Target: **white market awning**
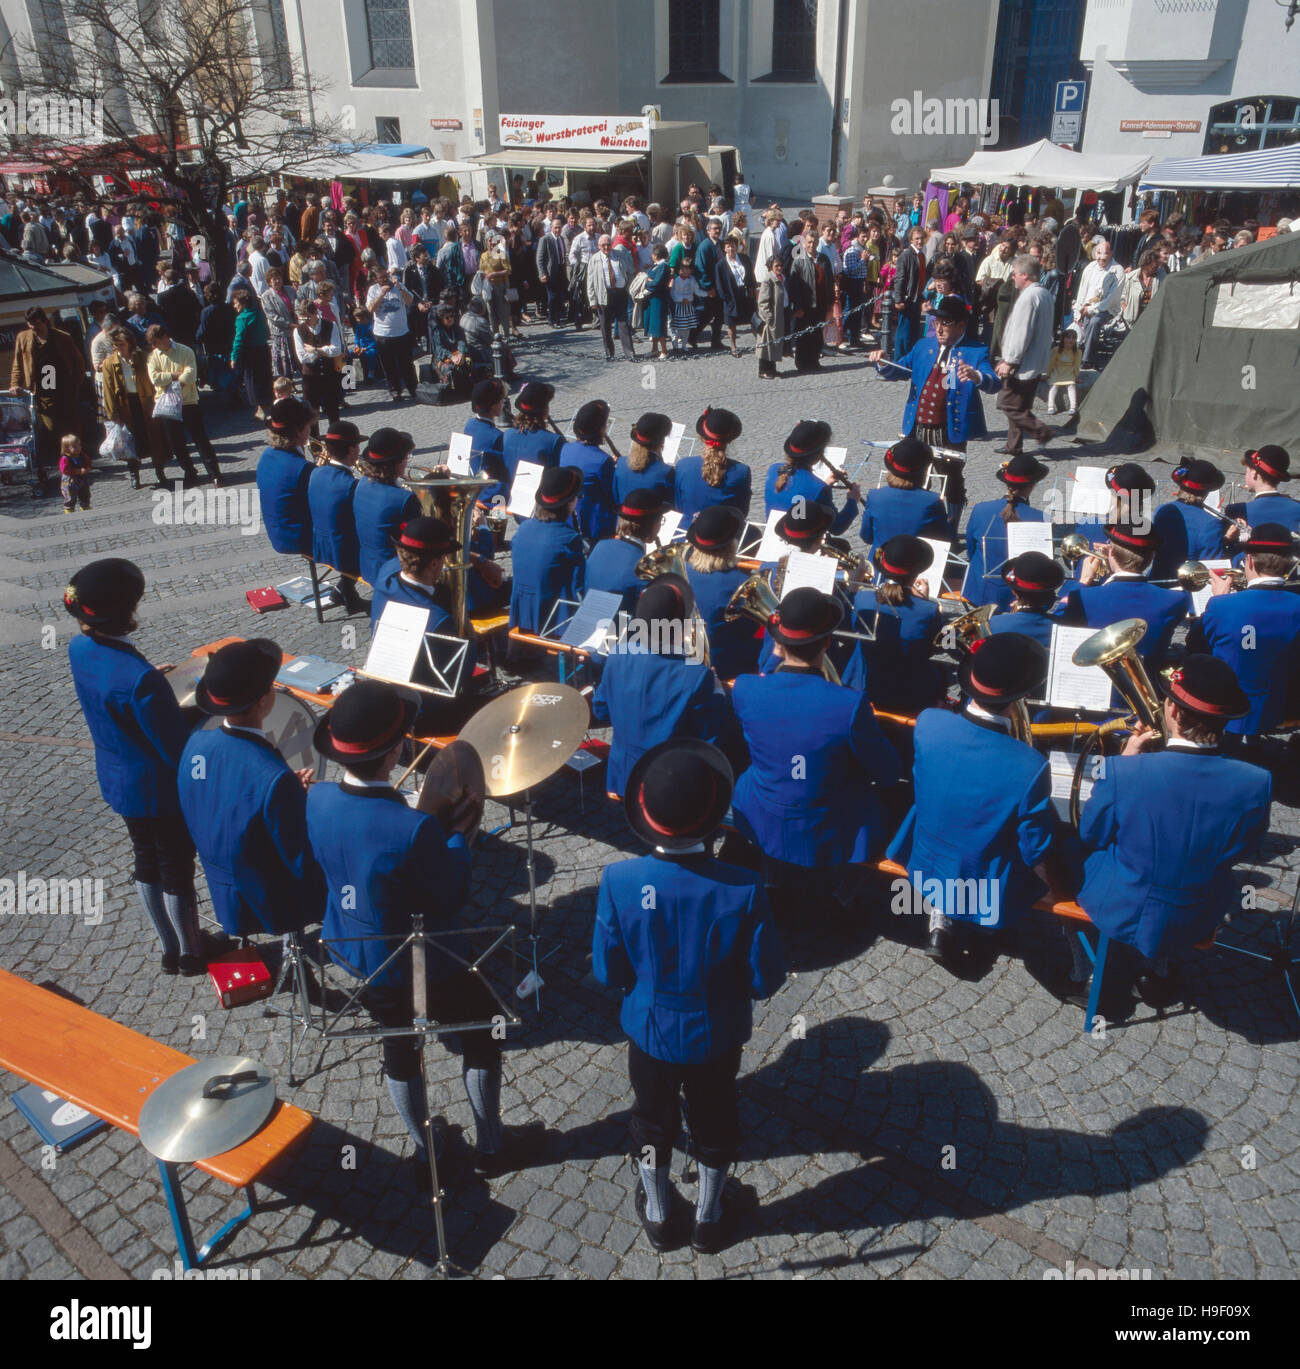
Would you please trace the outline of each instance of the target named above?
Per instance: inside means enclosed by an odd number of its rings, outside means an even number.
[[[473,158],[477,167],[587,171],[597,173],[604,173],[639,163],[648,153],[595,152],[521,147],[517,149],[485,154]]]
[[[1249,152],[1163,160],[1153,165],[1142,180],[1143,188],[1201,190],[1275,190],[1300,188],[1300,146],[1289,146]]]
[[[1058,146],[1045,139],[1025,147],[1003,151],[976,151],[964,165],[932,168],[929,179],[935,182],[1056,188],[1064,190],[1089,190],[1111,194],[1139,180],[1149,165],[1149,156],[1081,154]]]

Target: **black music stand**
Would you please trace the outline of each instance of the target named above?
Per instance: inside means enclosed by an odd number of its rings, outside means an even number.
[[[1296,1013],[1300,1018],[1300,1004],[1292,974],[1294,967],[1300,963],[1300,955],[1294,954],[1293,939],[1295,934],[1297,918],[1300,914],[1300,884],[1286,912],[1279,917],[1270,918],[1270,925],[1277,942],[1276,947],[1262,952],[1218,939],[1214,942],[1218,949],[1243,955],[1272,965],[1280,974],[1286,986]],[[1234,921],[1227,924],[1235,929],[1238,924]],[[1264,894],[1270,894],[1270,890],[1260,890]]]
[[[426,1039],[470,1031],[520,1026],[523,1022],[481,974],[481,967],[496,950],[508,945],[511,962],[511,981],[517,973],[514,923],[487,927],[451,928],[436,932],[425,932],[423,914],[412,914],[410,934],[377,934],[342,938],[334,942],[321,938],[320,979],[322,989],[319,1033],[323,1040],[381,1040],[388,1037],[413,1037],[417,1043],[425,1105],[424,1138],[430,1173],[431,1199],[439,1257],[434,1270],[445,1278],[451,1270],[466,1273],[449,1258],[442,1210],[445,1196],[439,1181],[433,1134],[430,1081],[427,1070]],[[482,1022],[438,1023],[429,1019],[426,976],[426,951],[434,944],[472,974],[478,976],[502,1011],[501,1017]],[[337,1022],[345,1015],[353,1016],[365,989],[373,984],[375,978],[390,968],[409,947],[411,955],[413,1021],[409,1028],[379,1026],[337,1029]],[[396,943],[380,965],[369,975],[352,974],[353,983],[343,1006],[331,1016],[326,1006],[326,948],[366,941]],[[489,935],[495,937],[484,952],[471,962],[439,942],[443,937]],[[341,964],[349,965],[348,956],[340,953]]]

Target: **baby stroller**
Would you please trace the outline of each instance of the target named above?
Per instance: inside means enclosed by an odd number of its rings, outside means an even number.
[[[32,497],[39,497],[43,490],[36,457],[36,417],[34,397],[31,392],[22,391],[17,395],[0,392],[0,484],[12,485],[25,478],[31,480]]]

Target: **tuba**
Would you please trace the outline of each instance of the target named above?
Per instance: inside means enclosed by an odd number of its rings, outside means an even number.
[[[686,567],[683,543],[671,543],[666,546],[658,547],[641,558],[634,567],[634,573],[637,579],[649,583],[663,574],[674,574],[686,579]]]
[[[735,591],[724,612],[725,621],[732,622],[747,619],[767,629],[772,615],[778,611],[779,603],[775,593],[764,577],[756,574],[751,576]],[[828,656],[823,655],[821,673],[829,682],[837,684],[843,683],[838,672]]]
[[[997,608],[996,604],[991,603],[971,610],[943,625],[932,640],[931,647],[936,650],[955,650],[962,656],[969,655],[975,643],[982,640],[989,635],[989,623]],[[949,647],[950,639],[954,644]]]
[[[1070,814],[1073,825],[1078,828],[1081,807],[1080,794],[1086,766],[1093,746],[1102,747],[1105,737],[1117,731],[1133,731],[1142,725],[1166,737],[1163,704],[1145,669],[1137,652],[1137,647],[1144,637],[1148,626],[1145,620],[1134,618],[1120,621],[1098,631],[1084,641],[1073,653],[1072,660],[1076,666],[1096,666],[1104,670],[1128,706],[1130,713],[1124,717],[1109,720],[1101,725],[1080,754],[1073,777],[1070,798]]]
[[[437,517],[450,524],[454,536],[461,544],[460,557],[444,566],[443,581],[450,593],[450,614],[455,624],[455,635],[466,637],[469,621],[467,579],[471,566],[470,544],[474,528],[474,519],[479,493],[497,483],[484,476],[451,476],[441,477],[422,474],[399,482],[414,493],[425,516]]]

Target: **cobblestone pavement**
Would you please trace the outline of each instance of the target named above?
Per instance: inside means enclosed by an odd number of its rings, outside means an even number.
[[[843,912],[804,907],[781,921],[791,975],[774,999],[760,1006],[742,1072],[744,1145],[734,1177],[746,1202],[738,1241],[717,1257],[652,1253],[639,1232],[624,1149],[629,1095],[615,1001],[589,975],[595,887],[602,866],[638,849],[598,777],[559,773],[539,793],[538,864],[544,932],[559,948],[545,964],[542,1005],[510,1039],[503,1101],[509,1123],[545,1122],[547,1147],[524,1171],[487,1183],[452,1172],[446,1225],[456,1261],[479,1277],[1041,1277],[1070,1263],[1151,1270],[1150,1277],[1291,1277],[1300,1240],[1300,1128],[1294,1108],[1300,1027],[1283,983],[1269,966],[1214,950],[1191,962],[1187,1006],[1158,1015],[1143,1007],[1095,1040],[1081,1034],[1081,1015],[1044,987],[1066,964],[1059,931],[1034,918],[987,966],[959,980],[921,954],[920,928],[892,915],[882,886]],[[416,1198],[408,1141],[384,1094],[374,1044],[311,1042],[307,1082],[287,1085],[285,1026],[254,1005],[222,1012],[207,981],[157,978],[154,944],[132,892],[125,830],[101,802],[64,652],[71,624],[59,602],[69,572],[98,555],[131,555],[149,578],[138,642],[151,661],[182,661],[196,645],[230,634],[272,633],[286,649],[360,662],[365,626],[333,609],[322,627],[305,608],[254,619],[243,591],[296,574],[257,536],[228,527],[155,525],[150,500],[116,473],[97,477],[92,512],[70,516],[18,489],[0,491],[0,628],[5,654],[0,766],[6,873],[105,879],[103,923],[35,916],[0,917],[0,965],[190,1053],[250,1053],[279,1072],[281,1092],[318,1118],[307,1147],[264,1186],[266,1206],[217,1256],[218,1265],[275,1277],[429,1277],[435,1256],[430,1215]],[[842,444],[895,436],[904,387],[880,382],[859,356],[831,358],[820,376],[759,384],[753,356],[708,355],[656,365],[604,363],[597,337],[530,330],[520,369],[558,384],[557,417],[597,394],[611,401],[619,445],[638,412],[656,407],[691,425],[706,401],[736,409],[746,426],[737,450],[762,476],[796,419],[827,417]],[[0,1114],[0,1277],[63,1277],[119,1269],[136,1278],[172,1265],[175,1248],[153,1164],[133,1138],[111,1131],[41,1169],[39,1143],[10,1101],[8,1078]],[[471,916],[485,922],[520,916],[528,901],[522,838],[518,829],[484,840],[476,858]],[[1289,896],[1296,878],[1295,782],[1279,751],[1272,757],[1278,800],[1259,881]],[[423,446],[444,442],[465,410],[387,407],[371,389],[350,406],[365,432],[385,421],[412,428]],[[235,485],[250,481],[260,443],[249,419],[223,415],[212,423],[223,468]],[[435,1104],[454,1129],[471,1126],[454,1056],[434,1049]],[[232,1203],[225,1186],[187,1174],[196,1228],[211,1228]],[[971,499],[994,494],[992,441],[973,446]],[[1241,915],[1230,938],[1260,941],[1270,917],[1267,911]],[[1064,478],[1080,452],[1064,439],[1049,449]],[[356,1147],[356,1170],[342,1167],[345,1146]],[[986,400],[996,439],[1003,426]]]

